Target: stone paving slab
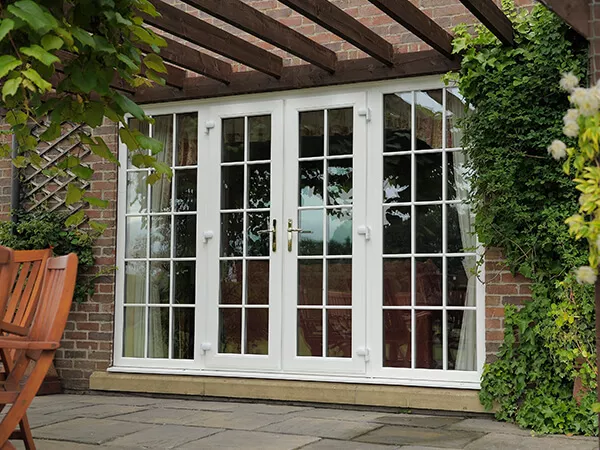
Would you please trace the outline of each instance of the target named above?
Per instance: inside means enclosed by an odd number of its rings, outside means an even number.
[[[403,425],[415,427],[430,428],[440,428],[454,424],[463,420],[464,419],[459,417],[437,416],[429,416],[413,414],[396,414],[392,415],[381,416],[376,419],[375,422],[391,425]]]
[[[80,443],[95,444],[101,444],[135,432],[150,428],[150,426],[145,424],[131,423],[107,419],[82,418],[66,421],[32,430],[34,438],[61,440]]]
[[[411,427],[403,426],[387,425],[358,437],[356,441],[393,445],[422,445],[446,448],[462,448],[469,443],[483,436],[485,434],[469,431],[457,431],[433,429]]]
[[[264,432],[250,431],[225,431],[200,440],[191,442],[178,448],[182,450],[226,449],[236,450],[243,449],[278,450],[289,450],[302,448],[306,445],[319,440],[318,437],[290,435],[281,435]]]
[[[162,408],[153,408],[129,414],[125,414],[113,417],[112,419],[130,422],[136,422],[148,424],[182,424],[185,419],[199,413],[198,411],[183,409],[172,409]]]
[[[361,443],[352,441],[348,441],[325,439],[321,440],[303,447],[302,450],[395,450],[401,447],[368,443]],[[432,450],[431,448],[427,450]],[[401,448],[404,450],[404,447]]]
[[[136,432],[104,444],[111,447],[138,449],[172,449],[203,438],[222,431],[221,429],[194,427],[175,425],[164,425],[160,426],[155,426],[149,429]]]
[[[598,449],[598,442],[597,438],[589,439],[573,439],[555,436],[551,437],[526,437],[515,435],[511,435],[496,433],[490,433],[466,446],[464,450],[504,450],[508,449],[515,450],[594,450]]]
[[[245,431],[255,430],[285,420],[285,415],[278,415],[253,413],[235,412],[197,411],[182,419],[181,423],[190,426],[197,426],[219,428],[225,428],[237,430],[247,430]]]
[[[303,417],[349,421],[367,422],[376,420],[384,415],[384,413],[375,411],[347,410],[342,409],[322,408],[313,408],[298,412],[292,414],[295,416]]]
[[[106,447],[95,445],[74,443],[70,442],[35,439],[36,450],[99,450]],[[17,450],[26,450],[24,444],[20,441],[10,441],[13,443]],[[110,450],[125,450],[123,449],[119,449],[115,447],[111,447]],[[132,450],[130,449],[125,449],[127,450]]]
[[[301,417],[294,417],[265,427],[260,430],[277,433],[316,436],[327,438],[341,439],[350,440],[358,436],[373,430],[381,426],[380,424],[355,422],[325,419],[317,419]]]
[[[179,400],[164,399],[158,405],[163,408],[184,409],[198,410],[219,411],[227,411],[232,412],[246,405],[245,404],[236,402],[229,402],[225,401],[221,402],[217,401]]]
[[[240,405],[236,411],[242,413],[251,413],[270,414],[277,415],[295,413],[311,410],[315,408],[307,407],[302,407],[285,405],[265,404],[260,404],[246,403]]]

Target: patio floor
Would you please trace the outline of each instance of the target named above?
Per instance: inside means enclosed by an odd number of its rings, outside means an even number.
[[[553,436],[535,437],[527,430],[486,418],[470,418],[413,414],[371,409],[366,410],[338,409],[277,404],[169,399],[127,396],[83,395],[56,395],[37,398],[29,409],[29,416],[38,450],[151,449],[241,449],[280,450],[290,449],[325,450],[379,450],[401,448],[405,450],[462,449],[475,450],[514,449],[573,450],[598,448],[596,438]]]

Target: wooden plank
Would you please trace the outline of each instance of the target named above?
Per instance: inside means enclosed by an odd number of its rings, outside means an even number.
[[[459,62],[451,60],[433,50],[419,52],[396,54],[393,60],[394,66],[391,68],[370,57],[354,60],[339,61],[335,74],[329,74],[310,64],[285,67],[279,81],[257,71],[234,73],[229,87],[205,78],[187,78],[183,91],[165,87],[145,88],[138,91],[134,97],[137,103],[155,103],[236,95],[270,92],[384,80],[427,75],[442,74],[461,68]]]
[[[495,35],[506,45],[513,45],[514,43],[512,24],[505,14],[502,11],[492,0],[460,0],[461,3],[475,16]]]
[[[146,14],[142,14],[144,21],[149,24],[178,37],[210,50],[276,78],[280,78],[283,67],[283,62],[281,58],[246,41],[183,11],[175,7],[166,4],[159,0],[150,0],[160,14],[160,17],[152,17]]]
[[[393,65],[393,46],[388,42],[369,28],[327,0],[278,0],[282,3],[313,21],[333,33],[351,43],[368,54],[389,66]]]
[[[180,43],[172,39],[163,37],[167,42],[167,47],[160,48],[160,55],[164,61],[171,63],[197,73],[227,84],[231,78],[232,68],[230,64]],[[141,49],[146,52],[150,52],[150,48],[146,45],[142,45]]]
[[[165,79],[165,83],[166,85],[182,89],[184,85],[184,81],[186,77],[186,70],[179,68],[165,62],[165,66],[167,70],[167,73],[162,73],[158,75]],[[141,72],[144,73],[144,70]]]
[[[335,71],[337,57],[335,53],[324,46],[319,44],[311,39],[239,0],[181,0],[184,2],[265,41],[325,70],[331,73]]]
[[[588,0],[540,0],[541,3],[554,12],[573,28],[578,33],[583,37],[589,39],[591,36],[589,23],[591,18],[590,16],[591,12]]]
[[[368,0],[374,5],[432,47],[444,55],[449,58],[453,58],[452,49],[452,36],[424,13],[416,6],[408,0]]]

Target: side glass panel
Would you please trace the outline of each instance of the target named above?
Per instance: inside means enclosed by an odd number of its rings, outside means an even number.
[[[300,134],[298,172],[298,227],[302,230],[298,236],[298,278],[296,352],[297,356],[352,358],[352,273],[353,167],[353,108],[334,109],[302,112],[299,117]]]
[[[269,317],[270,231],[272,224],[270,216],[271,194],[271,115],[223,119],[221,142],[221,190],[220,194],[221,216],[220,273],[218,345],[218,352],[224,354],[267,355],[269,350]]]
[[[172,168],[174,176],[170,179],[163,177],[149,187],[145,180],[152,172],[147,169],[139,169],[128,163],[127,176],[125,236],[125,312],[123,357],[177,359],[193,359],[194,347],[194,325],[196,290],[196,234],[198,141],[197,136],[198,119],[196,113],[154,116],[154,124],[149,126],[132,119],[131,125],[162,143],[163,149],[155,158]]]

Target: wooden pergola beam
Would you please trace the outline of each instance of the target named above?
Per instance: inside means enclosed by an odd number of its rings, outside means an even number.
[[[496,4],[491,0],[460,0],[461,3],[476,17],[495,35],[506,45],[513,45],[514,41],[512,24],[508,18]]]
[[[452,36],[424,13],[416,6],[408,0],[368,0],[374,5],[432,47],[445,56],[452,59],[454,57],[452,53]]]
[[[185,3],[211,15],[294,55],[331,73],[335,71],[337,59],[336,53],[309,38],[239,0],[181,0]]]
[[[327,0],[278,0],[282,3],[313,21],[333,33],[347,41],[388,66],[392,66],[394,62],[394,55],[393,46],[387,41],[344,11]]]
[[[145,14],[141,15],[145,22],[168,33],[205,48],[276,78],[280,78],[283,67],[283,62],[281,58],[221,29],[187,13],[182,10],[164,3],[158,0],[150,0],[161,16],[155,17]]]
[[[227,84],[229,83],[232,72],[232,68],[230,64],[187,46],[169,38],[163,36],[167,43],[167,47],[161,48],[159,53],[163,60],[197,73]],[[143,51],[147,52],[151,51],[150,47],[146,45],[141,46]]]
[[[186,72],[185,70],[167,63],[164,63],[168,73],[157,74],[165,80],[165,84],[169,86],[175,87],[179,89],[182,89],[184,85],[184,81],[186,77]]]
[[[435,49],[427,51],[395,54],[393,61],[395,65],[391,68],[370,57],[353,60],[338,61],[338,68],[334,74],[330,74],[310,64],[284,67],[280,80],[278,80],[256,71],[238,73],[234,73],[229,86],[205,78],[195,77],[187,77],[183,91],[165,87],[143,88],[136,93],[134,100],[140,103],[155,103],[226,96],[280,91],[393,79],[427,75],[443,74],[460,68],[460,64],[441,55]]]
[[[590,15],[590,7],[587,0],[540,0],[547,8],[554,12],[560,17],[582,36],[589,39],[591,36],[589,27]]]

